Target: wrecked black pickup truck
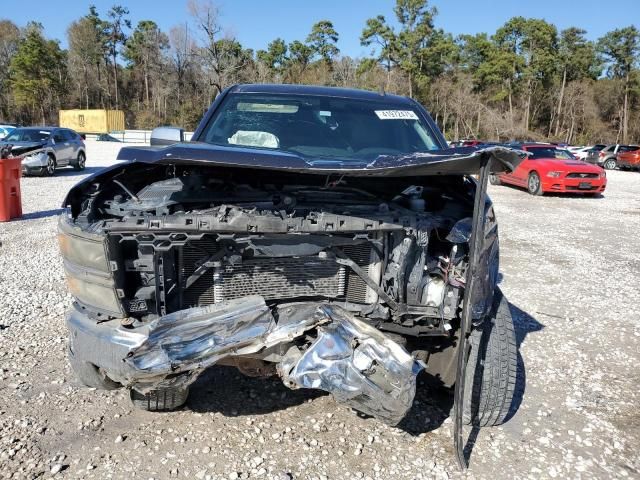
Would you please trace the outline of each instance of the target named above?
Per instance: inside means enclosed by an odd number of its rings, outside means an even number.
[[[70,362],[82,383],[97,388],[127,387],[136,406],[150,410],[174,409],[186,402],[189,386],[203,370],[214,365],[232,365],[249,376],[279,376],[287,387],[325,389],[338,401],[390,424],[398,424],[413,403],[417,375],[422,371],[447,388],[455,387],[457,426],[465,422],[480,426],[500,424],[507,417],[514,392],[517,351],[509,308],[498,287],[498,240],[496,218],[485,192],[489,173],[515,168],[521,157],[502,147],[450,149],[423,106],[404,97],[353,90],[281,85],[242,85],[229,88],[218,97],[189,142],[162,147],[125,147],[118,155],[123,162],[85,179],[69,192],[59,222],[59,239],[69,286],[75,302],[68,316]]]

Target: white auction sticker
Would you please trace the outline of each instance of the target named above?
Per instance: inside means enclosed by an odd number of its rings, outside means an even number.
[[[410,110],[376,110],[375,112],[379,119],[384,120],[418,120],[418,117],[414,111]]]

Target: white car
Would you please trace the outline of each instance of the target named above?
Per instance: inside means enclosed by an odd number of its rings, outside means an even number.
[[[574,156],[583,161],[585,161],[589,151],[595,147],[598,147],[599,145],[594,146],[592,144],[591,146],[577,147],[570,147],[569,149]]]
[[[8,136],[16,127],[9,125],[0,125],[0,140],[1,140]]]

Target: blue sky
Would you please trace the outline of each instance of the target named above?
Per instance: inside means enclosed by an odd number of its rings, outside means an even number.
[[[369,52],[359,44],[359,37],[366,19],[381,14],[392,20],[395,0],[220,0],[215,3],[221,7],[223,26],[245,46],[254,49],[264,48],[269,41],[282,36],[287,42],[295,39],[304,40],[314,22],[325,18],[332,21],[340,35],[339,47],[344,55],[361,56]],[[587,30],[589,39],[597,39],[609,30],[635,23],[640,28],[640,0],[467,0],[434,0],[430,3],[438,8],[436,25],[454,34],[485,32],[492,33],[509,18],[519,15],[546,19],[561,29],[575,25]],[[173,26],[190,20],[185,0],[96,0],[92,1],[68,0],[3,0],[0,18],[7,18],[22,26],[32,20],[42,23],[48,36],[59,39],[66,47],[66,28],[70,22],[86,13],[90,4],[95,4],[102,15],[116,2],[129,8],[133,24],[142,19],[155,20],[166,32]]]

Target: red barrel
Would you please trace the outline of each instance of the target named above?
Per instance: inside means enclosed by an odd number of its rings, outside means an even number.
[[[0,223],[8,220],[22,216],[21,191],[20,187],[21,167],[21,157],[15,157],[17,158],[0,159]]]

